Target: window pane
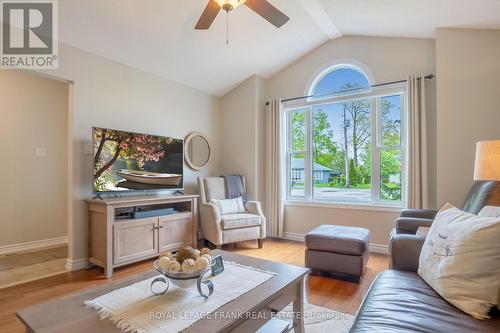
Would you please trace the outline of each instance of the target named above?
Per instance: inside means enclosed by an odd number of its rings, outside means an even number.
[[[305,163],[304,154],[291,154],[289,163],[290,167],[290,197],[305,197],[305,189],[304,185],[305,175]]]
[[[365,75],[359,71],[355,69],[351,68],[340,68],[332,71],[327,74],[317,83],[312,92],[313,95],[324,95],[338,93],[360,89],[369,87],[370,85]]]
[[[313,156],[313,195],[315,199],[330,200],[341,202],[371,202],[371,104],[369,100],[354,101],[317,106],[313,108],[313,140],[312,144]]]
[[[305,134],[306,130],[305,123],[305,116],[306,112],[302,109],[303,110],[295,110],[291,111],[291,134],[290,132],[291,140],[291,145],[292,151],[305,151],[305,139],[306,135]]]
[[[382,147],[401,147],[401,95],[394,95],[392,96],[385,96],[380,99],[380,115],[379,123],[380,127],[379,134],[380,132],[379,142]]]
[[[380,200],[398,201],[402,200],[402,172],[401,149],[385,149],[380,152]]]

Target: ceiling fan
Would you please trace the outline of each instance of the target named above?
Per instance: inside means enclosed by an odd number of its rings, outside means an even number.
[[[204,11],[195,27],[198,30],[208,30],[222,8],[228,14],[237,7],[244,4],[272,24],[278,28],[284,25],[290,18],[275,7],[266,0],[209,0],[209,1]]]

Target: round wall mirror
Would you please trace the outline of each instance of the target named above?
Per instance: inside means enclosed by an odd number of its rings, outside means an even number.
[[[209,163],[211,156],[211,150],[210,145],[207,139],[204,135],[200,133],[195,132],[188,135],[185,140],[185,160],[189,167],[195,170],[200,170],[204,168]]]

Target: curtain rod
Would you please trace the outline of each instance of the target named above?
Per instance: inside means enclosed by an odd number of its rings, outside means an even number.
[[[282,102],[285,102],[297,100],[314,97],[324,96],[328,96],[336,93],[326,93],[328,94],[310,95],[302,96],[293,98],[285,99],[282,100]],[[407,82],[407,80],[401,80],[397,81],[393,81],[384,83],[382,83],[371,85],[368,87],[371,88],[378,87],[388,85],[400,83]],[[352,88],[354,89],[343,90],[342,93],[352,91],[360,90],[366,88]],[[426,76],[423,77],[426,79],[432,79],[436,76],[435,75],[431,73]],[[269,105],[270,102],[266,102],[266,105]],[[420,76],[418,79],[421,80]]]

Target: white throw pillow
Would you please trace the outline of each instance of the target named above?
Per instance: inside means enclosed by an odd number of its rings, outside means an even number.
[[[500,217],[500,207],[498,206],[484,206],[478,214],[478,216],[483,217]]]
[[[478,214],[478,216],[485,217],[500,217],[500,206],[484,206]],[[497,308],[500,309],[500,289],[499,287],[498,295]]]
[[[216,199],[212,199],[211,202],[213,204],[217,207],[221,215],[222,214],[228,214],[241,213],[246,212],[243,202],[242,197],[237,197],[239,198],[229,199],[221,199],[223,200]]]
[[[438,293],[449,302],[470,315],[478,319],[486,319],[491,308],[497,304],[500,284],[500,217],[482,217],[462,211],[447,203],[438,213],[427,236],[420,256],[418,274]]]

